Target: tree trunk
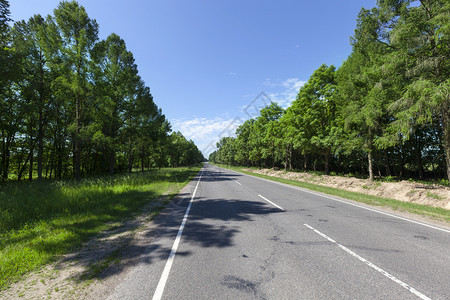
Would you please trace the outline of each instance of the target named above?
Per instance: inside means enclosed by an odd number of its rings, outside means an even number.
[[[30,150],[30,154],[29,155],[30,159],[29,170],[29,181],[32,181],[33,179],[33,173],[34,157],[34,144],[33,146]]]
[[[37,166],[38,180],[40,181],[42,180],[43,164],[43,154],[44,150],[43,135],[43,120],[42,111],[39,115],[39,124],[37,141],[38,143],[38,147]]]
[[[284,171],[287,171],[288,157],[288,149],[287,147],[285,152],[284,167]]]
[[[6,141],[4,144],[5,145],[3,150],[2,157],[2,163],[1,165],[3,170],[2,175],[2,180],[5,181],[8,179],[9,172],[10,154],[10,146],[13,138],[11,137],[13,136],[7,136]]]
[[[446,168],[446,175],[448,180],[450,181],[450,112],[448,111],[447,110],[444,114],[443,123],[444,130],[443,131],[443,135],[444,142],[443,140],[445,154]]]
[[[114,149],[112,149],[110,150],[109,161],[109,172],[110,176],[114,176],[115,168],[115,156],[116,154]]]
[[[63,145],[56,145],[55,152],[56,150],[57,152],[57,164],[55,172],[55,176],[59,179],[63,178],[62,177],[63,171],[63,152],[64,148]],[[56,144],[56,142],[54,143]]]
[[[419,137],[416,135],[414,138],[415,143],[414,148],[414,152],[416,159],[416,163],[417,165],[419,178],[422,179],[424,178],[424,173],[422,160],[421,151],[421,147]]]
[[[49,178],[51,179],[53,171],[54,165],[54,151],[52,151],[47,157],[49,156],[48,160],[47,158],[47,163],[45,173],[45,177],[46,179]],[[50,169],[50,176],[48,177],[48,172]],[[56,173],[56,168],[55,170],[55,175]]]
[[[374,180],[373,170],[372,157],[372,133],[371,129],[369,129],[368,140],[368,166],[369,176],[369,180],[372,181]]]
[[[307,169],[307,156],[308,155],[304,154],[303,169],[303,171],[306,171]]]
[[[43,141],[44,135],[44,126],[47,121],[43,111],[44,110],[45,96],[44,89],[45,91],[44,84],[45,80],[44,71],[44,66],[45,62],[43,60],[43,54],[41,51],[40,56],[41,65],[40,63],[40,77],[39,94],[40,108],[39,106],[38,128],[37,145],[38,143],[37,166],[38,180],[40,181],[42,180],[43,164],[43,159],[44,145]]]
[[[386,176],[391,176],[391,171],[389,163],[388,151],[386,148],[384,151],[384,163]]]
[[[372,152],[373,151],[369,150],[368,155],[368,164],[369,176],[369,180],[372,181],[374,180],[373,170],[372,159]]]
[[[329,174],[329,167],[330,151],[328,150],[326,150],[324,154],[325,162],[325,173],[328,174]]]
[[[275,169],[275,153],[274,146],[274,142],[272,142],[272,169]]]
[[[129,147],[128,164],[128,172],[131,173],[132,171],[133,157],[132,150],[131,137],[129,137]]]
[[[291,172],[292,168],[292,146],[290,146],[289,149],[289,169]]]
[[[404,159],[403,146],[401,150],[400,148],[400,159],[401,161],[400,166],[399,177],[401,178],[403,177],[404,169],[405,160]]]
[[[33,144],[29,152],[23,165],[22,164],[21,168],[19,164],[18,173],[18,181],[20,181],[22,177],[23,172],[24,172],[26,167],[28,163],[28,161],[32,162],[32,158],[34,149],[34,145]],[[32,168],[31,166],[29,169],[29,173]],[[32,175],[32,170],[31,173]],[[30,172],[29,175],[30,177]]]

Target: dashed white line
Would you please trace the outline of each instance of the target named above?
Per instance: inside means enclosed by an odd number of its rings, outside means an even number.
[[[241,183],[235,180],[232,180],[239,185],[243,185]]]
[[[382,274],[398,284],[406,289],[415,295],[424,300],[431,300],[430,298],[425,295],[421,293],[415,289],[384,270],[352,251],[346,247],[338,243],[337,242],[326,235],[307,224],[303,224],[307,227],[312,230],[319,235],[326,239],[332,243],[336,244],[337,246],[364,263]]]
[[[203,173],[203,169],[199,178],[193,193],[189,204],[186,210],[184,217],[180,226],[175,240],[170,253],[162,274],[159,282],[152,299],[157,300],[161,299],[168,278],[177,250],[189,213],[194,199],[196,194],[197,189],[201,180],[202,175]]]
[[[283,211],[285,211],[282,207],[269,200],[261,195],[258,195],[258,196],[271,204],[276,207]]]
[[[317,193],[307,189],[294,186],[287,184],[274,181],[250,175],[235,171],[231,171],[233,172],[247,176],[264,181],[287,187],[293,189],[301,191],[318,196],[349,205],[367,210],[395,218],[412,223],[430,228],[448,233],[450,233],[450,230],[435,226],[425,223],[413,220],[392,214],[353,203],[328,196],[324,194]]]

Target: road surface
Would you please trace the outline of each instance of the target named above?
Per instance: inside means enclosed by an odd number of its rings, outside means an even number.
[[[390,215],[353,202],[265,180],[205,164],[201,172],[189,187],[169,216],[159,218],[160,233],[140,258],[140,262],[110,294],[108,299],[450,299],[450,230]]]

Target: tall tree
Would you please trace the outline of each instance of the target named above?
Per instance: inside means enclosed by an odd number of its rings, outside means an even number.
[[[400,140],[406,141],[415,130],[411,129],[427,124],[438,124],[441,130],[440,140],[445,153],[446,167],[446,176],[450,180],[450,58],[450,2],[437,0],[419,1],[418,5],[411,5],[412,1],[404,1],[384,0],[379,3],[382,14],[382,25],[386,26],[393,24],[388,32],[390,39],[390,46],[396,51],[392,61],[398,66],[404,66],[406,80],[403,94],[391,107],[396,119],[387,130],[391,132],[401,132]]]
[[[21,90],[21,94],[26,103],[26,116],[25,121],[29,138],[29,152],[28,159],[30,166],[30,179],[32,178],[33,166],[33,154],[35,146],[37,147],[37,166],[38,180],[42,179],[44,152],[44,138],[46,130],[46,126],[49,122],[49,116],[52,103],[51,83],[53,79],[50,67],[49,61],[54,54],[48,43],[48,38],[51,34],[48,31],[48,23],[40,15],[36,15],[27,22],[22,21],[15,24],[13,31],[13,39],[14,47],[20,55],[21,59],[22,72],[19,84]]]
[[[329,161],[333,144],[332,129],[335,125],[336,113],[336,105],[333,96],[336,89],[335,76],[335,68],[333,65],[329,66],[323,64],[314,72],[306,84],[300,90],[296,100],[292,104],[296,112],[297,116],[301,118],[301,125],[304,129],[307,140],[304,141],[304,146],[311,148],[324,156],[324,168],[326,173],[329,173]]]
[[[72,137],[73,147],[73,165],[75,178],[80,179],[81,175],[81,159],[83,140],[83,132],[84,119],[86,111],[85,104],[89,96],[89,70],[90,52],[98,38],[98,26],[95,20],[90,19],[87,14],[84,7],[80,5],[75,1],[68,2],[63,0],[54,11],[56,23],[61,34],[63,43],[62,51],[64,68],[67,72],[63,80],[71,95],[70,103],[73,113]]]
[[[381,134],[386,122],[389,118],[387,108],[395,97],[396,92],[395,85],[395,75],[389,79],[386,73],[385,65],[394,50],[390,45],[390,40],[383,27],[378,26],[381,16],[379,7],[371,10],[362,9],[359,14],[355,34],[352,38],[353,52],[349,58],[339,70],[339,89],[343,116],[348,128],[354,132],[350,135],[361,142],[359,144],[367,154],[368,169],[370,181],[374,179],[373,156],[375,149],[374,140],[378,139]]]
[[[97,116],[102,124],[101,139],[105,146],[108,158],[109,170],[110,175],[114,174],[115,167],[117,146],[119,137],[119,131],[123,124],[121,116],[126,108],[125,102],[135,95],[136,88],[139,83],[139,79],[137,75],[137,70],[132,53],[127,50],[125,43],[119,36],[113,33],[107,39],[96,44],[92,52],[92,68],[94,71],[94,82],[95,86],[94,91],[96,99],[101,103],[101,109],[97,111]],[[100,139],[99,134],[96,139]]]

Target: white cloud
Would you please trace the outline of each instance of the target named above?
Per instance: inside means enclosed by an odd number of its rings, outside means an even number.
[[[188,139],[192,139],[200,150],[202,151],[205,157],[208,157],[210,153],[214,151],[215,145],[220,139],[221,137],[234,135],[237,127],[244,121],[239,118],[224,119],[219,117],[213,118],[196,118],[188,120],[184,119],[176,119],[171,122],[173,131],[179,131]]]
[[[307,82],[296,78],[289,78],[282,81],[278,80],[278,81],[267,79],[264,81],[263,86],[268,87],[268,95],[272,100],[280,105],[284,108],[286,108],[295,100],[300,88]]]
[[[222,137],[229,136],[234,136],[237,127],[252,116],[255,117],[263,106],[269,103],[258,98],[262,95],[266,95],[273,101],[286,108],[294,101],[300,89],[306,82],[296,78],[290,78],[283,80],[274,80],[267,78],[262,84],[264,93],[257,95],[248,95],[243,98],[249,98],[254,97],[249,103],[241,107],[241,112],[237,117],[233,118],[226,117],[202,118],[197,117],[192,119],[175,119],[171,121],[173,131],[179,131],[188,139],[192,139],[206,157],[216,149],[215,145]]]

